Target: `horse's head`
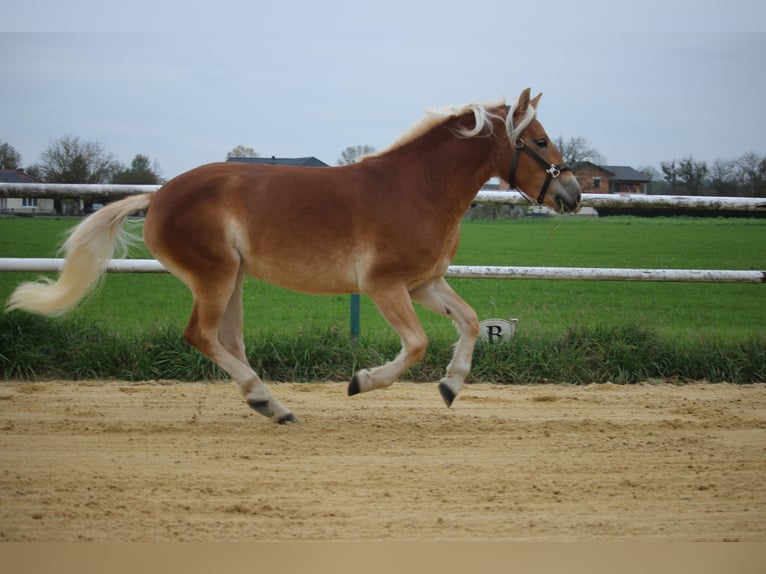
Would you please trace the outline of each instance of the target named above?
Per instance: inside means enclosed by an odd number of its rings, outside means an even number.
[[[570,212],[576,210],[581,199],[580,187],[570,167],[563,163],[562,157],[536,117],[536,109],[542,93],[530,100],[530,89],[526,88],[521,94],[516,104],[510,107],[507,112],[506,122],[509,150],[507,161],[508,168],[504,177],[509,184],[540,205],[544,204],[559,212]]]

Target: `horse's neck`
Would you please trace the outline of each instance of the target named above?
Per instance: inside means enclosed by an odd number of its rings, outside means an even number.
[[[416,181],[426,182],[412,188],[415,193],[423,193],[447,200],[455,204],[456,209],[461,212],[468,207],[480,188],[493,174],[494,155],[497,142],[495,138],[482,136],[467,138],[454,133],[460,119],[455,118],[428,132],[421,137],[380,158],[397,166],[397,172],[417,177]]]

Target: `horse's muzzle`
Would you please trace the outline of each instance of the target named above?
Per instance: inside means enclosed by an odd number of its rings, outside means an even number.
[[[576,178],[572,177],[568,177],[565,179],[559,178],[551,196],[551,199],[557,207],[557,211],[561,213],[569,213],[577,210],[582,199],[581,190]]]

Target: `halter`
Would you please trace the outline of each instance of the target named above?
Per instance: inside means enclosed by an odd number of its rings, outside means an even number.
[[[517,104],[506,107],[506,122],[509,140],[515,140],[513,144],[514,148],[508,181],[510,186],[517,189],[527,200],[532,201],[526,193],[516,187],[515,180],[518,161],[522,151],[526,153],[542,167],[546,174],[546,178],[536,199],[537,205],[542,205],[552,180],[556,178],[563,172],[572,170],[568,165],[549,163],[533,149],[529,147],[521,136],[521,132],[526,128],[535,116],[536,111],[531,105],[527,108],[525,116],[520,121],[518,126],[514,125],[513,118]]]
[[[534,150],[526,144],[523,138],[519,137],[514,143],[514,151],[510,169],[508,182],[510,186],[517,189],[515,183],[515,178],[520,152],[525,152],[542,166],[546,174],[546,178],[536,199],[537,205],[542,205],[549,187],[552,180],[556,178],[563,172],[572,170],[567,164],[554,164],[548,162]],[[521,194],[529,200],[525,192],[519,190]]]

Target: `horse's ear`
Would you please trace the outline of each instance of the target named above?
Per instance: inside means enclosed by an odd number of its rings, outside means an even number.
[[[530,101],[530,104],[536,109],[538,106],[539,101],[542,95],[542,93],[539,93],[537,96]]]
[[[530,102],[530,97],[531,89],[527,87],[520,95],[514,111],[514,120],[519,120],[517,119],[522,118],[526,115]]]

